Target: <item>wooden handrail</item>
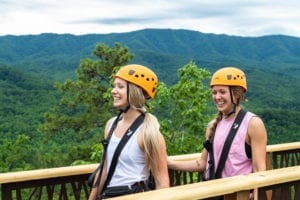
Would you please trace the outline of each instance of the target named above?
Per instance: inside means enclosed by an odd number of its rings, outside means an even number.
[[[61,177],[66,176],[83,174],[90,173],[94,171],[98,165],[99,164],[86,164],[88,165],[70,166],[44,169],[32,170],[15,172],[1,173],[0,174],[0,184],[12,182],[17,182],[31,180],[37,180],[47,178]],[[287,150],[300,149],[300,142],[292,142],[294,143],[289,143],[272,145],[268,145],[267,148],[267,153],[276,152]],[[170,156],[170,158],[177,160],[189,160],[201,156],[201,153],[195,153],[193,154],[188,154],[182,155]]]
[[[277,169],[254,173],[246,175],[242,175],[226,178],[190,184],[157,190],[118,197],[111,199],[118,200],[150,200],[154,199],[175,200],[186,200],[203,199],[223,195],[235,193],[241,198],[238,199],[249,199],[249,193],[252,189],[265,187],[267,186],[279,184],[296,181],[300,181],[300,166],[290,167]]]
[[[292,143],[276,144],[272,145],[268,145],[267,148],[267,153],[270,153],[284,151],[291,150],[300,149],[300,142],[294,142]],[[182,155],[168,156],[171,158],[175,160],[189,160],[193,159],[198,158],[201,156],[201,153],[194,153],[192,154],[186,154]]]
[[[225,199],[238,200],[249,199],[249,192],[254,186],[258,188],[260,199],[265,199],[266,196],[272,195],[272,200],[290,199],[291,195],[295,199],[299,199],[300,195],[300,180],[299,169],[294,168],[289,172],[287,167],[300,166],[300,142],[271,145],[267,146],[267,164],[269,171],[254,175],[253,174],[236,177],[204,182],[203,180],[202,173],[196,172],[186,172],[178,170],[169,170],[171,184],[171,188],[154,191],[150,192],[147,198],[143,196],[142,199],[200,199],[213,197],[225,194]],[[18,199],[33,197],[38,200],[59,198],[60,199],[67,199],[71,198],[80,199],[87,199],[89,194],[89,187],[87,184],[87,180],[90,174],[97,168],[98,164],[89,164],[85,165],[63,167],[4,173],[0,173],[1,196],[3,200],[13,200],[15,196]],[[170,156],[171,159],[180,160],[189,160],[201,156],[201,152],[192,154]],[[272,175],[270,170],[278,168],[284,171],[278,171]],[[254,185],[244,185],[246,181],[249,182]],[[149,192],[146,192],[138,195],[144,195]],[[136,200],[138,196],[133,196]],[[237,184],[232,186],[233,182]],[[126,198],[123,195],[122,199]],[[268,176],[266,180],[265,176]]]
[[[32,170],[15,172],[1,173],[0,176],[0,184],[8,183],[13,182],[19,182],[31,180],[38,180],[48,178],[53,178],[67,176],[82,174],[86,174],[90,173],[94,171],[98,165],[99,164],[87,164],[89,165],[84,165],[72,166],[64,167],[52,168],[44,169]]]
[[[283,151],[291,150],[300,149],[300,142],[293,142],[291,143],[286,143],[280,144],[268,145],[267,148],[267,152],[269,153]]]

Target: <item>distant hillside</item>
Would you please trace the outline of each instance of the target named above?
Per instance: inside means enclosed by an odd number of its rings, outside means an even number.
[[[71,75],[77,67],[80,59],[91,55],[91,52],[97,43],[101,42],[110,45],[118,42],[129,47],[132,52],[136,55],[136,60],[147,63],[155,68],[161,68],[176,69],[183,64],[190,60],[195,60],[212,70],[221,66],[234,64],[246,69],[257,68],[278,72],[297,77],[300,73],[300,38],[285,36],[281,35],[260,37],[240,37],[223,35],[205,34],[196,31],[161,29],[147,29],[128,33],[106,34],[94,34],[78,36],[67,34],[49,34],[18,36],[0,36],[0,63],[7,64],[35,72],[53,72],[48,75],[61,77],[63,74],[67,77]],[[176,62],[171,62],[174,57]]]
[[[248,102],[243,103],[245,107],[261,116],[265,123],[269,134],[268,140],[269,144],[297,141],[300,134],[300,50],[300,38],[291,37],[282,35],[258,37],[241,37],[200,33],[195,31],[163,29],[147,29],[128,33],[110,34],[94,34],[78,36],[67,34],[50,34],[15,36],[0,36],[0,132],[2,136],[0,140],[0,172],[9,170],[6,165],[10,166],[14,169],[23,168],[25,164],[30,164],[29,168],[38,168],[52,166],[62,166],[66,164],[89,154],[90,144],[83,144],[84,148],[75,142],[69,134],[60,135],[45,144],[46,136],[37,132],[37,125],[43,122],[43,114],[58,103],[61,94],[53,87],[55,81],[63,81],[67,79],[76,77],[75,72],[79,65],[81,59],[89,57],[93,58],[92,52],[98,42],[112,46],[118,41],[123,46],[128,46],[130,50],[135,56],[133,62],[147,65],[157,72],[159,79],[167,84],[174,84],[177,80],[177,70],[192,60],[201,68],[205,68],[212,72],[221,67],[230,65],[239,67],[246,72],[248,85],[247,97]],[[23,154],[18,154],[21,158],[15,161],[15,166],[10,159],[15,159],[14,152],[10,151],[9,146],[13,149],[21,144],[17,137],[21,135],[29,136],[28,141],[20,139],[23,145],[30,145],[29,149],[21,149],[24,155],[37,155],[33,151],[39,152],[37,158],[30,156],[21,162]],[[53,159],[54,155],[59,157],[54,163]],[[8,158],[5,153],[14,155]]]
[[[274,36],[254,37],[241,37],[211,34],[204,34],[196,31],[161,29],[147,29],[128,33],[106,34],[94,34],[78,36],[67,34],[49,34],[18,36],[0,36],[0,63],[30,72],[36,73],[40,76],[45,76],[55,80],[62,80],[75,77],[75,72],[81,59],[92,56],[92,52],[96,44],[100,42],[110,45],[118,42],[129,47],[130,51],[136,55],[133,62],[145,64],[151,67],[158,73],[160,80],[166,83],[174,83],[177,78],[177,69],[191,60],[195,61],[199,67],[208,68],[211,72],[220,67],[230,65],[234,65],[239,67],[246,71],[249,85],[249,91],[248,95],[249,99],[253,99],[263,105],[285,108],[295,108],[299,110],[299,102],[300,70],[300,38],[278,35]],[[269,96],[266,100],[265,95]]]
[[[18,134],[30,134],[30,136],[35,134],[37,125],[43,121],[44,113],[58,101],[58,92],[54,88],[52,83],[33,74],[27,73],[8,67],[0,65],[0,133],[11,139],[15,139]],[[0,144],[3,139],[0,139]]]

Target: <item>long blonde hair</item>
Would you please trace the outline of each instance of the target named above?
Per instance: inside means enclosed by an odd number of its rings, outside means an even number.
[[[158,121],[156,117],[150,113],[148,113],[145,107],[146,99],[146,95],[142,88],[139,87],[133,84],[129,83],[129,100],[130,106],[145,115],[145,116],[143,124],[141,131],[142,136],[146,163],[147,168],[150,169],[150,166],[157,168],[152,170],[157,170],[159,165],[160,155],[159,150],[160,152],[159,144],[160,126]]]

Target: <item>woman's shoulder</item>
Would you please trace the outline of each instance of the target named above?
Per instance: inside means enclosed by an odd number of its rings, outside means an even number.
[[[114,116],[110,118],[107,122],[108,123],[112,123],[115,119],[116,121],[117,116]]]
[[[254,125],[263,123],[263,121],[260,116],[250,111],[247,111],[246,116],[244,117],[248,118],[249,124],[253,124]]]
[[[211,131],[216,122],[216,119],[214,119],[209,122],[208,123],[206,129],[206,134],[205,132],[206,138],[207,139],[208,139],[212,136],[212,132]]]
[[[248,133],[251,138],[254,137],[261,137],[266,134],[266,130],[263,120],[258,116],[254,114],[250,119],[249,121],[248,128]]]
[[[115,116],[113,117],[111,117],[111,118],[107,120],[106,125],[106,127],[111,126],[114,121],[115,121],[117,117]]]
[[[112,125],[117,118],[117,116],[113,116],[115,117],[112,117],[108,120],[107,121],[105,127],[105,135],[107,135],[108,131],[112,126]]]
[[[257,126],[258,125],[263,125],[264,124],[263,121],[260,116],[257,115],[253,113],[251,113],[249,123],[249,125]]]

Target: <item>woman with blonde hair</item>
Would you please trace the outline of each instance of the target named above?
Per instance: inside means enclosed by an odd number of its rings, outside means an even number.
[[[122,67],[114,76],[114,80],[112,92],[113,102],[113,106],[120,111],[119,115],[110,119],[106,124],[105,131],[105,138],[109,138],[106,154],[106,158],[101,171],[97,173],[90,195],[89,200],[110,198],[110,197],[145,191],[147,190],[147,180],[149,177],[150,169],[154,178],[155,184],[155,189],[157,189],[169,187],[169,179],[167,165],[167,159],[166,146],[164,138],[160,131],[160,127],[157,118],[146,110],[145,105],[146,101],[154,98],[158,84],[158,80],[156,75],[153,71],[146,67],[141,65],[132,64]],[[114,171],[110,173],[115,151],[122,138],[129,134],[130,137],[120,153],[116,163]],[[140,122],[137,126],[135,131],[132,126],[140,118]],[[97,183],[98,176],[100,181]]]

